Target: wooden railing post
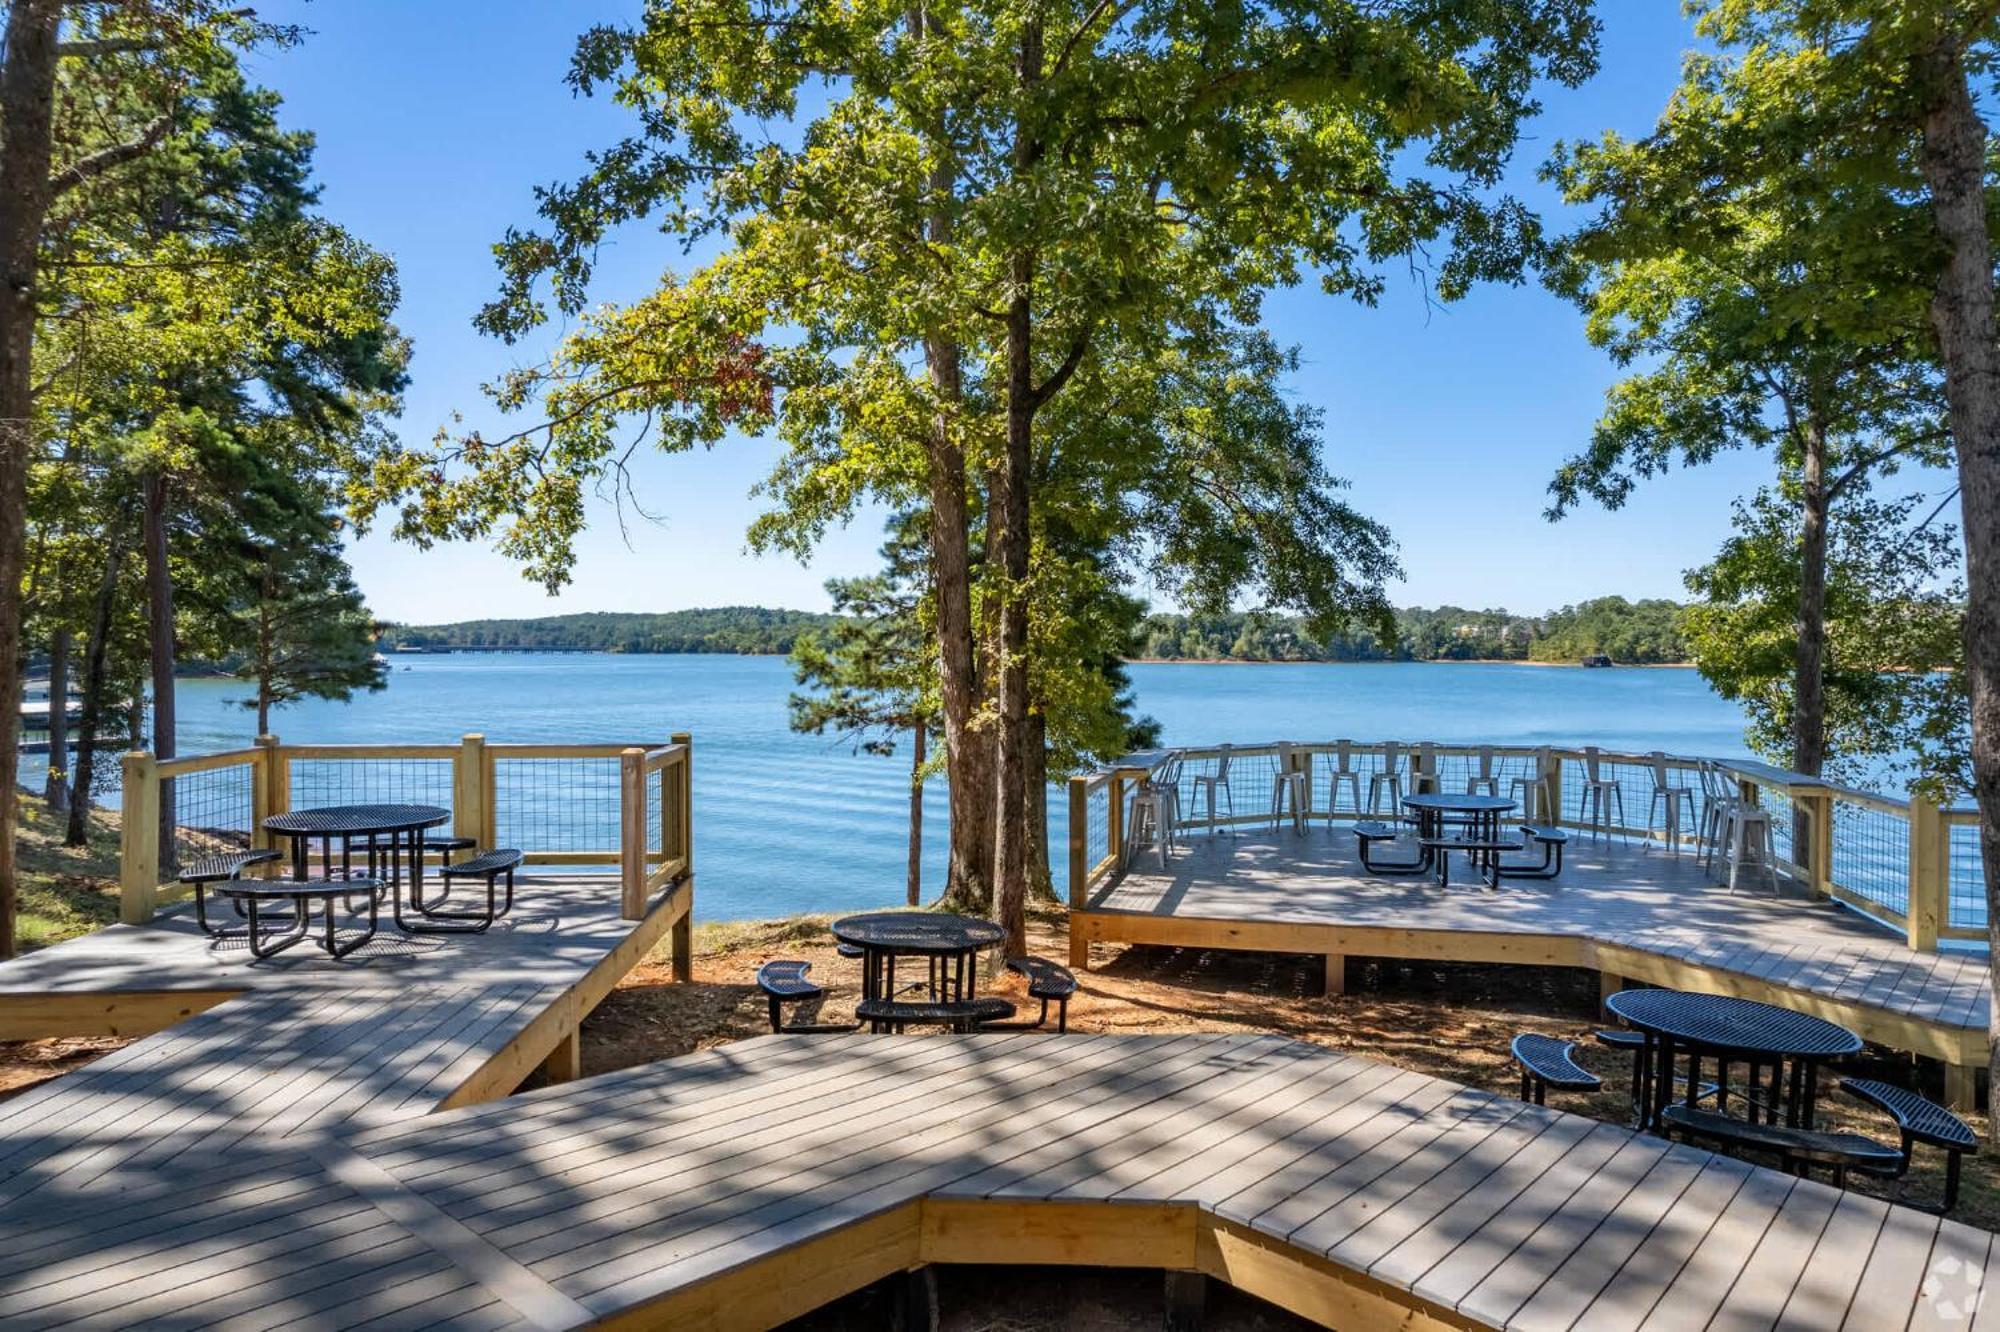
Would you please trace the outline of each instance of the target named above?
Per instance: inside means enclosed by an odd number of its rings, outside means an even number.
[[[253,742],[260,752],[253,772],[252,791],[251,845],[259,850],[278,846],[277,840],[263,827],[265,819],[290,811],[290,780],[289,761],[276,734],[261,734]]]
[[[683,756],[677,767],[678,774],[672,799],[674,812],[673,829],[674,842],[668,858],[684,858],[686,875],[693,875],[693,847],[694,825],[692,814],[693,790],[692,759],[692,735],[686,731],[670,735],[670,743],[683,748]],[[667,800],[666,783],[663,778],[662,800]]]
[[[621,914],[625,919],[638,920],[645,914],[646,854],[646,830],[645,749],[630,747],[621,752],[620,848]]]
[[[1312,750],[1302,747],[1294,750],[1294,766],[1302,775],[1302,783],[1304,795],[1301,803],[1303,810],[1302,818],[1309,824],[1313,814],[1313,779],[1314,755]]]
[[[159,780],[156,761],[150,751],[136,750],[126,753],[122,758],[120,920],[128,924],[144,924],[153,918],[159,879]]]
[[[1929,799],[1913,793],[1908,802],[1909,827],[1908,944],[1913,950],[1936,951],[1941,928],[1948,917],[1948,830],[1939,807]]]
[[[1108,852],[1114,867],[1122,867],[1124,859],[1124,791],[1126,780],[1125,769],[1117,769],[1111,774],[1108,784],[1107,842]]]
[[[1810,811],[1809,823],[1811,838],[1804,857],[1799,862],[1806,870],[1811,890],[1816,898],[1831,896],[1834,837],[1835,802],[1832,792],[1819,789],[1801,791],[1793,798],[1806,803]]]
[[[487,831],[487,812],[485,806],[485,742],[483,733],[463,734],[458,752],[454,755],[452,776],[453,830],[455,835],[474,839],[482,848],[495,845],[485,840]]]
[[[1089,804],[1088,799],[1088,777],[1073,776],[1068,779],[1068,901],[1072,909],[1080,909],[1086,905],[1089,867],[1087,861]]]
[[[1565,752],[1549,747],[1541,749],[1539,769],[1546,782],[1546,796],[1539,791],[1532,793],[1533,798],[1547,799],[1548,807],[1542,814],[1549,826],[1560,828],[1563,821],[1562,777]]]

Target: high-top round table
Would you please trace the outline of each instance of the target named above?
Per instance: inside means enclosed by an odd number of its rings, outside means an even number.
[[[1674,1090],[1674,1060],[1683,1053],[1689,1061],[1686,1098],[1691,1106],[1699,1100],[1703,1059],[1715,1058],[1719,1081],[1726,1087],[1729,1064],[1745,1063],[1751,1122],[1776,1122],[1781,1101],[1787,1126],[1809,1128],[1814,1124],[1819,1064],[1858,1052],[1864,1044],[1857,1035],[1831,1022],[1806,1013],[1742,998],[1658,989],[1637,989],[1618,992],[1604,1001],[1607,1009],[1647,1039],[1648,1094],[1643,1098],[1642,1127],[1655,1127]],[[1770,1069],[1770,1087],[1761,1086],[1759,1073]]]
[[[894,962],[898,955],[922,956],[930,963],[932,998],[938,1002],[967,1000],[975,994],[976,968],[966,965],[979,951],[1004,941],[1005,931],[991,920],[942,912],[888,911],[851,916],[834,921],[830,928],[837,939],[863,951],[863,999],[892,999],[895,992]]]

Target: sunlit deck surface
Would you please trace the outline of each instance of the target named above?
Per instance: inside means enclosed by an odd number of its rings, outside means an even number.
[[[767,1037],[464,1110],[380,1122],[325,1115],[285,1137],[206,1135],[151,1181],[108,1194],[67,1176],[0,1210],[0,1326],[568,1327],[604,1320],[659,1327],[763,1327],[921,1262],[1072,1262],[1206,1272],[1333,1326],[1965,1328],[1994,1243],[1983,1231],[1593,1121],[1279,1037],[1209,1034],[1177,1036]],[[116,1117],[120,1089],[102,1081],[75,1109]],[[238,1075],[275,1084],[281,1077],[247,1048]]]
[[[1193,837],[1179,846],[1164,869],[1151,847],[1137,850],[1124,876],[1100,888],[1072,923],[1073,938],[1361,955],[1594,967],[1610,976],[1745,994],[1825,1013],[1873,1039],[1964,1065],[1982,1064],[1990,1001],[1984,952],[1921,952],[1845,907],[1773,894],[1763,877],[1746,874],[1735,893],[1709,880],[1692,854],[1574,834],[1559,880],[1503,879],[1499,891],[1487,891],[1456,862],[1448,889],[1428,877],[1385,877],[1363,871],[1352,832],[1315,825],[1304,834],[1243,828],[1236,836]]]

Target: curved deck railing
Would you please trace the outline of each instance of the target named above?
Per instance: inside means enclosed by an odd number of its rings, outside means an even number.
[[[1749,760],[1717,760],[1743,796],[1769,809],[1779,869],[1820,897],[1835,899],[1906,935],[1912,948],[1936,949],[1941,941],[1982,942],[1987,938],[1985,892],[1973,808],[1942,809],[1922,796],[1900,797],[1859,790]],[[1128,850],[1124,827],[1133,789],[1176,753],[1184,760],[1179,791],[1180,829],[1206,827],[1207,811],[1195,816],[1194,777],[1215,771],[1223,747],[1208,745],[1141,753],[1069,781],[1069,898],[1077,908],[1122,868]],[[1534,816],[1572,828],[1585,827],[1586,746],[1463,745],[1428,742],[1348,741],[1345,748],[1365,806],[1370,776],[1383,770],[1386,749],[1397,748],[1408,794],[1412,773],[1435,775],[1442,790],[1460,791],[1488,758],[1503,794],[1511,780],[1547,763],[1551,801]],[[1362,817],[1351,784],[1336,780],[1341,741],[1290,741],[1293,765],[1305,776],[1307,818],[1332,825]],[[1217,823],[1267,824],[1280,757],[1277,741],[1229,746],[1229,786],[1239,800]],[[1660,812],[1649,812],[1656,780],[1653,754],[1599,748],[1596,757],[1603,775],[1618,780],[1625,807],[1615,831],[1640,838],[1664,838]],[[1693,827],[1702,827],[1699,757],[1666,754],[1669,784],[1694,790]]]

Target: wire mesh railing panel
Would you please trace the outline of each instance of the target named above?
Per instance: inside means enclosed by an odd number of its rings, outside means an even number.
[[[496,839],[504,845],[540,852],[615,852],[621,845],[621,760],[616,755],[590,758],[536,759],[496,757],[493,766]],[[649,847],[657,847],[657,795],[649,803]]]
[[[1085,811],[1084,859],[1086,872],[1102,863],[1110,854],[1111,783],[1107,780],[1098,782],[1086,792]]]
[[[1955,823],[1947,827],[1948,891],[1948,924],[1952,929],[1984,930],[1989,926],[1983,863],[1977,824]]]
[[[253,837],[255,765],[245,764],[162,778],[159,791],[163,810],[171,811],[172,837],[172,863],[160,866],[163,878],[171,878],[180,868],[208,854],[249,848]]]
[[[351,804],[426,804],[450,809],[453,804],[453,761],[448,758],[425,759],[359,757],[351,759],[293,759],[290,763],[290,792],[292,809]]]
[[[646,826],[644,845],[648,856],[664,854],[666,842],[665,814],[663,806],[666,776],[664,767],[655,766],[645,772],[645,797],[644,801]],[[607,848],[617,843],[604,843]]]
[[[1838,799],[1834,800],[1831,879],[1836,886],[1857,897],[1901,916],[1909,911],[1909,877],[1910,829],[1908,820],[1878,808]],[[1789,835],[1791,819],[1783,819],[1783,830]]]
[[[1598,759],[1597,776],[1603,787],[1593,787],[1588,761],[1580,758],[1565,758],[1559,762],[1563,821],[1575,824],[1601,823],[1607,826],[1640,831],[1647,828],[1657,782],[1655,770],[1649,762],[1605,756]],[[1664,815],[1655,811],[1650,821],[1664,830]],[[1682,815],[1684,831],[1689,816]],[[1699,811],[1693,811],[1698,828]]]

